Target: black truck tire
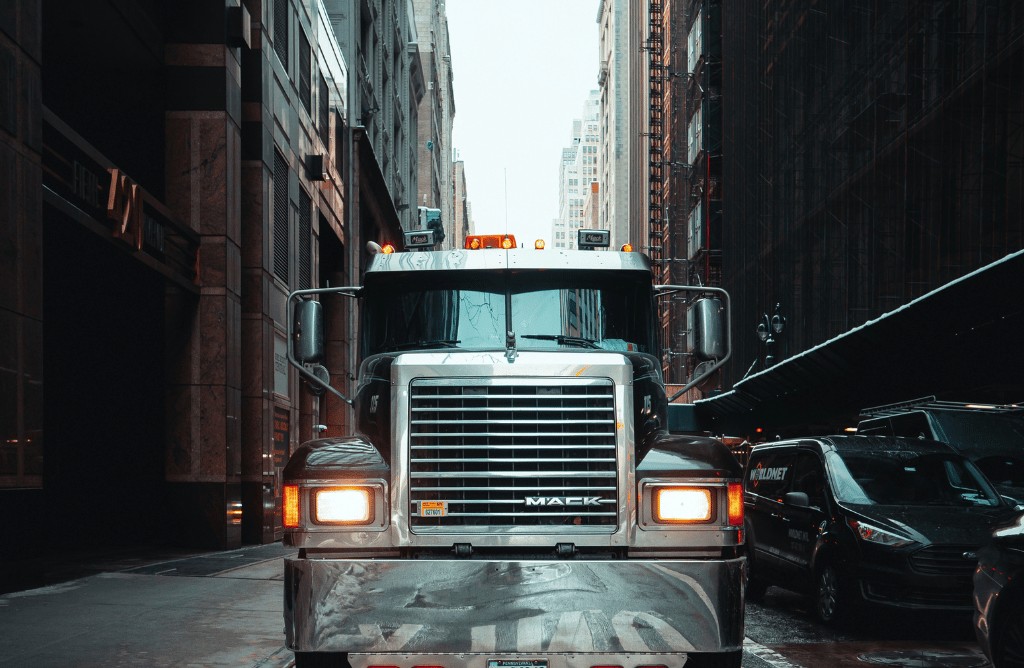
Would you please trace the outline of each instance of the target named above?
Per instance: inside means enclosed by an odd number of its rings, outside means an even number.
[[[351,668],[345,653],[329,652],[295,652],[295,668]]]
[[[683,668],[741,668],[742,654],[742,649],[737,651],[713,653],[691,653],[687,655],[687,660]]]

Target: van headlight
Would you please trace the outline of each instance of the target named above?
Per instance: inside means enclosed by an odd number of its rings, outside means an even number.
[[[374,506],[373,489],[368,487],[341,487],[320,489],[314,491],[313,516],[316,523],[337,524],[365,524],[373,521],[373,510]]]
[[[656,490],[654,498],[654,520],[661,522],[705,522],[710,520],[712,516],[712,498],[710,489],[702,488],[686,488],[664,487]]]
[[[848,524],[852,528],[859,539],[871,543],[893,547],[901,547],[913,544],[917,541],[915,541],[863,522],[852,520],[848,520]]]

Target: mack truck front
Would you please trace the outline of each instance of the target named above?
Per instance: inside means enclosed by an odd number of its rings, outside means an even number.
[[[658,354],[657,295],[692,291],[703,293],[719,312],[727,311],[728,297],[719,289],[654,285],[649,261],[640,253],[498,249],[375,254],[360,286],[294,292],[289,356],[308,382],[327,386],[309,364],[322,354],[321,305],[311,298],[330,291],[357,298],[360,310],[359,366],[352,435],[307,441],[293,453],[284,471],[285,544],[299,548],[297,557],[285,560],[285,632],[298,666],[349,666],[353,668],[536,668],[651,667],[740,668],[743,635],[742,468],[724,445],[710,438],[667,433],[667,398]]]

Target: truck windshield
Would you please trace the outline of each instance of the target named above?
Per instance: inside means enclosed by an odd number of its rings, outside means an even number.
[[[998,506],[1001,499],[972,463],[962,457],[953,454],[916,452],[901,450],[839,453],[832,452],[825,454],[837,500],[855,504],[865,504],[915,506]]]
[[[515,331],[518,349],[597,349],[654,353],[653,304],[650,277],[637,273],[582,271],[507,272],[479,272],[463,271],[369,276],[363,306],[363,356],[389,352],[439,348],[448,349],[505,350],[507,331]]]

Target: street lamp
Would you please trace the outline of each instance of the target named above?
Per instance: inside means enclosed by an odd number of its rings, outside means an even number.
[[[775,360],[773,353],[773,348],[775,344],[774,336],[781,335],[785,328],[786,324],[786,318],[779,313],[781,304],[777,303],[773,317],[770,320],[767,314],[762,314],[761,320],[756,329],[756,333],[760,340],[766,344],[767,352],[765,359],[765,369],[769,368],[774,364]]]

